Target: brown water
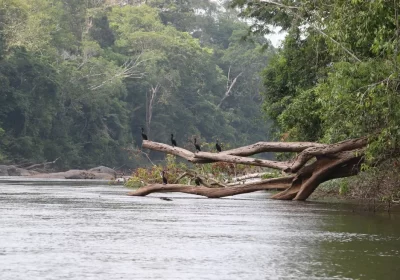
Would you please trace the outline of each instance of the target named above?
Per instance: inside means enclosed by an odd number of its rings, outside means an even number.
[[[129,197],[125,195],[127,190],[119,186],[96,185],[82,186],[80,182],[7,182],[0,182],[0,279],[97,279],[292,279],[400,279],[400,219],[398,215],[378,214],[364,214],[352,211],[352,207],[344,205],[310,202],[303,203],[267,200],[268,194],[262,192],[222,199],[208,199],[182,194],[151,195],[147,197]],[[159,196],[170,197],[172,201],[160,200]]]

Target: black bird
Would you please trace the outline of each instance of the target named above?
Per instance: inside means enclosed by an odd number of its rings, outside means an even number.
[[[170,201],[172,201],[172,199],[165,197],[160,197],[161,200]]]
[[[195,181],[196,186],[200,186],[201,180],[198,176],[197,178],[196,176]]]
[[[146,134],[144,133],[144,129],[145,128],[141,127],[141,131],[142,139],[144,140],[148,140],[148,138]]]
[[[220,144],[218,142],[218,138],[216,141],[216,145],[215,145],[218,152],[221,152],[222,150]]]
[[[162,171],[162,178],[163,184],[168,184],[167,178],[165,176],[165,171]]]
[[[200,145],[198,143],[197,145],[197,140],[198,139],[194,138],[194,143],[196,150],[197,151],[201,151]]]
[[[177,146],[177,143],[175,139],[174,140],[174,136],[175,135],[171,134],[171,142],[173,147]]]

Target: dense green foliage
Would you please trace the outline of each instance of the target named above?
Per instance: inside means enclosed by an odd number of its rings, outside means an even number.
[[[372,1],[355,0],[349,1],[336,0],[322,1],[298,0],[266,1],[251,1],[233,0],[230,5],[240,8],[242,17],[254,18],[250,31],[254,33],[268,33],[270,26],[279,26],[288,34],[280,50],[263,72],[263,79],[265,87],[263,94],[265,98],[264,108],[267,113],[276,123],[280,132],[285,139],[298,140],[318,140],[330,143],[352,137],[371,136],[371,142],[368,148],[367,158],[376,162],[382,159],[399,154],[400,126],[400,80],[399,73],[400,22],[399,17],[400,5],[398,1],[386,1],[382,0]]]
[[[123,165],[132,167],[136,165],[127,155],[126,148],[141,146],[140,127],[144,126],[150,139],[168,143],[170,132],[175,134],[179,144],[188,144],[195,134],[200,141],[213,141],[218,138],[235,146],[268,138],[268,128],[259,109],[261,100],[258,94],[262,86],[258,73],[267,64],[269,52],[260,52],[266,41],[262,36],[252,36],[251,40],[243,42],[242,37],[246,34],[248,26],[237,19],[236,13],[221,8],[211,1],[111,1],[51,0],[0,0],[0,158],[3,162],[40,161],[53,160],[59,157],[60,168],[77,167],[87,167],[101,164],[115,167]],[[225,99],[225,93],[236,77],[236,82]]]

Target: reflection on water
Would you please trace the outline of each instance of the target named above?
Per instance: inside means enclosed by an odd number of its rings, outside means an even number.
[[[127,190],[117,186],[98,185],[82,186],[77,182],[73,185],[68,185],[64,182],[31,184],[27,182],[0,182],[0,279],[179,279],[399,279],[400,271],[400,217],[395,215],[369,215],[352,212],[348,206],[310,202],[306,203],[266,200],[267,193],[256,193],[222,199],[206,199],[184,194],[175,194],[152,195],[148,197],[125,197]],[[172,198],[172,202],[161,200],[161,196]]]

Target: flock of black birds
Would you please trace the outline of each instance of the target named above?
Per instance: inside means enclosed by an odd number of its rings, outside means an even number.
[[[195,147],[196,152],[200,152],[201,150],[201,146],[197,143],[197,139],[195,137],[193,143]],[[173,134],[171,134],[171,138],[170,138],[172,146],[174,147],[178,147],[178,146]],[[217,151],[220,152],[222,151],[222,147],[217,138],[215,146]],[[141,131],[142,139],[144,140],[148,140],[148,136],[146,135],[143,127],[141,127]],[[163,184],[168,184],[168,181],[166,177],[165,176],[165,170],[163,170],[162,173],[162,178]],[[198,177],[196,177],[195,179],[195,183],[198,187],[200,185],[201,181],[202,180]]]
[[[194,139],[193,145],[194,144],[196,152],[197,152],[201,151],[201,147],[197,142],[196,136]],[[178,147],[176,140],[174,138],[174,134],[171,134],[171,138],[170,138],[172,146],[174,147]],[[223,151],[222,150],[221,144],[220,144],[218,139],[217,138],[215,146],[217,151],[219,152]],[[144,129],[145,128],[141,127],[141,131],[142,139],[144,140],[148,140],[148,136],[145,134]]]

